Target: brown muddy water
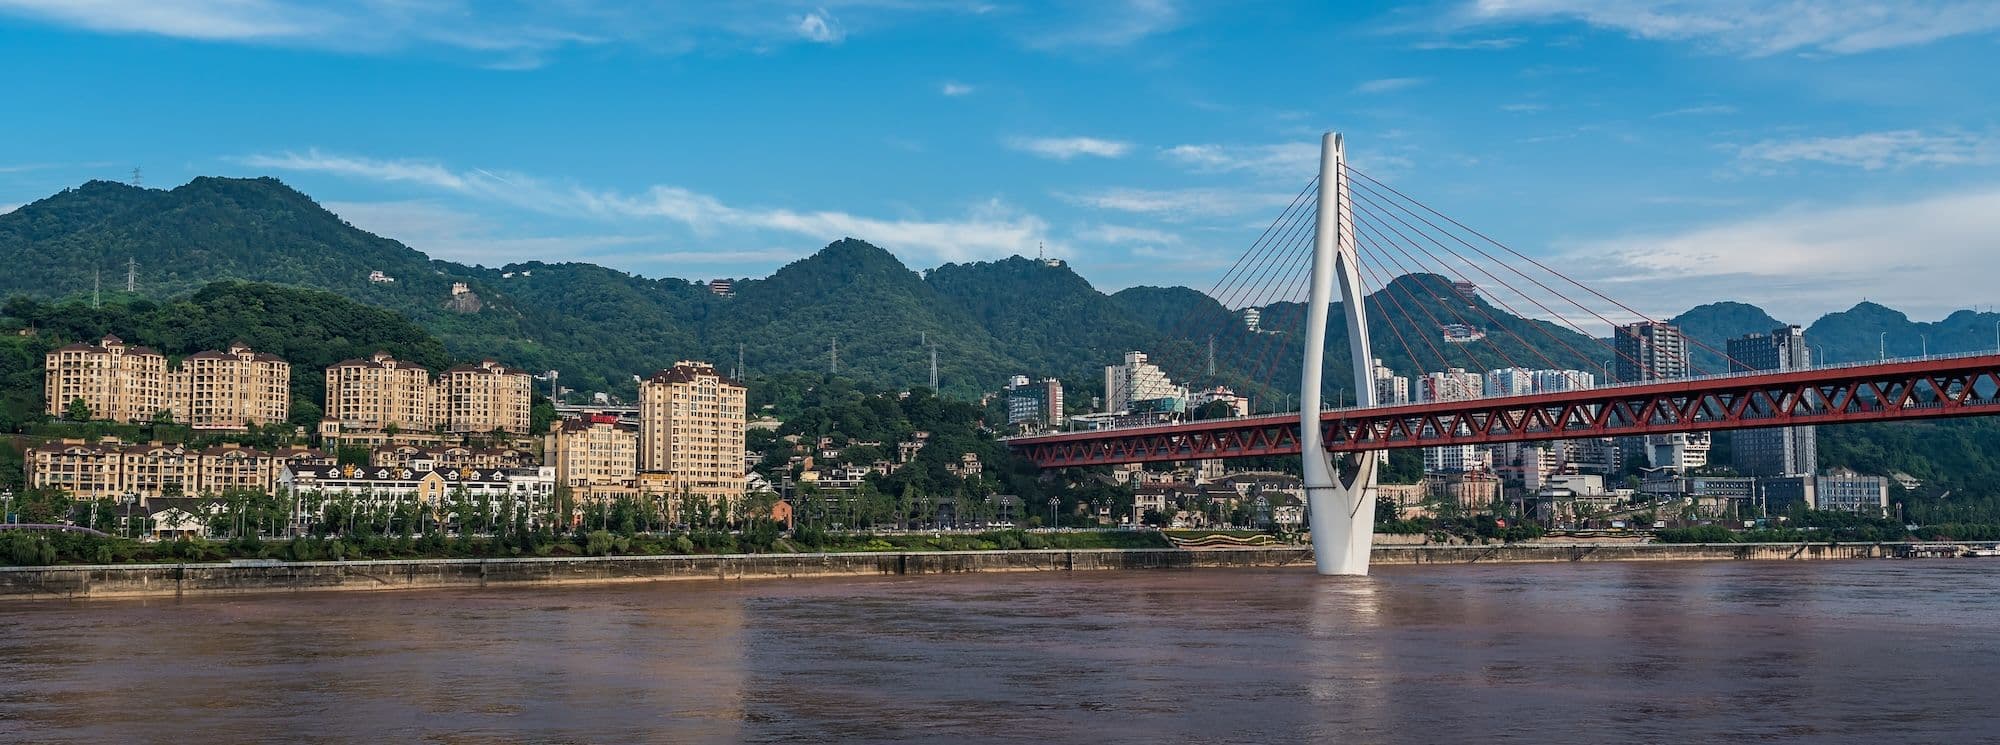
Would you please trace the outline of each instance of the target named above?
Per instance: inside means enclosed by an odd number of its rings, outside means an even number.
[[[441,742],[897,742],[1286,743],[1333,742],[2000,742],[2000,560],[1807,562],[1724,562],[1382,567],[1370,579],[1322,578],[1300,569],[1005,574],[488,590],[0,604],[0,742]]]

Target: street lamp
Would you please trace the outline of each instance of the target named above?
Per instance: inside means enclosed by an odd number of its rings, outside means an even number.
[[[125,506],[125,518],[124,522],[125,530],[121,531],[126,537],[131,538],[131,507],[137,500],[137,495],[129,491],[120,496],[120,502]]]
[[[1878,361],[1886,360],[1886,331],[1878,333]]]
[[[11,504],[14,494],[11,490],[0,491],[0,522],[11,524],[13,520],[11,509]]]
[[[1922,357],[1928,358],[1927,334],[1920,334],[1920,352]]]

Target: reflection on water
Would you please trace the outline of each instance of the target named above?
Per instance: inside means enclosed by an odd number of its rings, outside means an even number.
[[[822,742],[826,741],[1431,742],[1499,738],[1530,742],[1687,741],[1979,741],[2000,729],[1989,700],[2000,657],[2000,573],[1979,562],[1826,562],[1384,567],[1371,578],[1319,578],[1303,570],[1067,573],[721,584],[681,583],[585,588],[0,605],[0,742],[291,741],[310,742]]]

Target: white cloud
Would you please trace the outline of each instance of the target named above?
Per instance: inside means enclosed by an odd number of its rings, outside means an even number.
[[[1189,189],[1160,189],[1114,188],[1082,193],[1056,193],[1057,197],[1074,204],[1098,209],[1151,215],[1170,222],[1179,222],[1195,218],[1226,217],[1269,210],[1274,215],[1291,202],[1294,195],[1199,188]]]
[[[1030,46],[1047,49],[1076,48],[1113,48],[1129,46],[1152,36],[1178,28],[1185,21],[1177,0],[1123,0],[1119,2],[1074,3],[1065,7],[1077,16],[1065,19],[1060,27],[1040,32],[1027,39]]]
[[[1896,130],[1846,136],[1764,141],[1738,148],[1739,155],[1745,160],[1778,163],[1811,162],[1862,167],[1867,170],[1916,166],[1960,166],[2000,164],[2000,147],[1993,139],[1965,134],[1930,134],[1915,130]]]
[[[541,66],[564,48],[610,44],[676,54],[709,47],[763,50],[782,43],[839,43],[857,26],[876,28],[942,14],[981,14],[991,7],[973,1],[903,2],[892,0],[743,0],[727,3],[508,2],[480,0],[0,0],[0,17],[10,16],[102,33],[153,35],[212,42],[240,43],[364,53],[387,53],[413,48],[441,48],[464,53],[490,69],[528,69]]]
[[[10,213],[23,205],[20,204],[0,204],[0,215]]]
[[[1518,37],[1502,37],[1496,38],[1462,39],[1443,39],[1420,42],[1413,45],[1414,49],[1423,50],[1493,51],[1507,50],[1523,44],[1526,40]]]
[[[1085,229],[1077,233],[1077,239],[1093,242],[1111,244],[1142,244],[1165,245],[1179,244],[1182,240],[1179,235],[1158,229],[1139,227],[1104,224]]]
[[[818,43],[836,43],[844,38],[844,33],[833,18],[821,7],[799,18],[797,29],[800,36],[810,41]]]
[[[1263,145],[1188,144],[1175,146],[1161,152],[1167,159],[1199,171],[1210,172],[1246,171],[1263,175],[1308,177],[1318,169],[1319,147],[1317,143],[1293,142]]]
[[[2000,3],[1957,0],[1818,0],[1809,4],[1793,0],[1473,0],[1453,16],[1455,24],[1465,27],[1521,22],[1579,22],[1645,39],[1694,42],[1721,52],[1753,57],[1792,52],[1848,54],[1922,44],[1953,36],[1989,33],[2000,28]]]
[[[941,93],[946,96],[953,97],[967,96],[975,92],[975,86],[954,81],[947,81],[941,85]]]
[[[1412,77],[1397,77],[1364,81],[1353,88],[1355,93],[1366,94],[1380,94],[1404,90],[1415,87],[1427,82],[1426,78]]]
[[[410,184],[561,217],[588,217],[644,225],[652,221],[664,221],[685,227],[705,239],[725,230],[768,231],[826,241],[848,236],[864,239],[915,259],[961,261],[1002,257],[1021,253],[1040,241],[1061,248],[1048,238],[1048,224],[1037,216],[1021,212],[995,199],[980,203],[959,219],[939,220],[874,218],[838,211],[734,206],[717,198],[677,186],[656,186],[637,194],[555,185],[523,174],[475,169],[457,172],[427,160],[385,160],[322,154],[314,151],[306,155],[286,154],[239,159],[251,167],[323,173],[381,182]]]
[[[1082,156],[1109,158],[1123,157],[1133,146],[1127,142],[1087,137],[1050,137],[1040,138],[1016,137],[1005,141],[1010,148],[1048,158],[1067,160]]]
[[[1549,107],[1545,104],[1537,103],[1510,103],[1499,107],[1501,111],[1512,113],[1534,113],[1544,111]]]
[[[1727,115],[1735,113],[1739,110],[1735,106],[1722,104],[1709,104],[1681,108],[1661,112],[1653,115],[1653,118],[1665,118],[1685,116]]]
[[[1735,298],[1762,305],[1779,317],[1804,318],[1846,307],[1864,297],[1915,313],[1938,314],[1973,304],[2000,301],[1990,277],[2000,270],[2000,185],[1904,202],[1799,206],[1767,215],[1666,234],[1633,236],[1577,245],[1560,257],[1562,267],[1596,268],[1593,285],[1648,312],[1670,314],[1684,310],[1689,298]]]

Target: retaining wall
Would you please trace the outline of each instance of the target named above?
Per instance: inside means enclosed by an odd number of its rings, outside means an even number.
[[[334,562],[246,562],[155,565],[116,565],[0,568],[0,600],[134,597],[317,591],[361,591],[678,580],[737,580],[831,576],[881,576],[983,572],[1310,566],[1313,557],[1306,547],[1205,549],[1051,550],[491,559],[449,559]],[[1376,546],[1372,562],[1383,565],[1598,561],[1749,560],[1814,560],[1880,558],[1891,554],[1892,546],[1874,544],[1512,544],[1487,546]]]

